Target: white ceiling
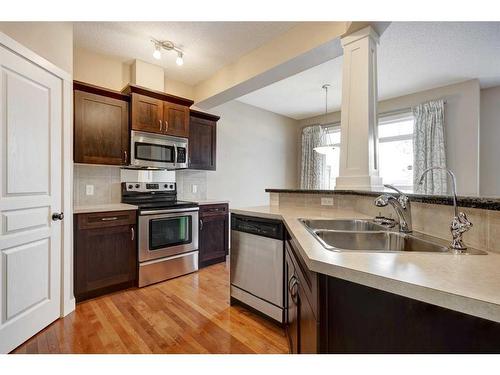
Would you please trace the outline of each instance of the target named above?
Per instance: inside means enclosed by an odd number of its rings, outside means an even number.
[[[379,98],[382,100],[474,78],[478,78],[482,88],[500,85],[500,22],[393,22],[381,36],[378,52],[378,80]],[[341,83],[342,56],[239,98],[243,102],[296,119],[303,119],[324,113],[324,92],[320,87],[325,83],[329,83],[333,86],[329,92],[329,111],[340,110],[342,81]]]
[[[209,77],[225,65],[235,61],[241,56],[265,43],[269,40],[283,33],[298,23],[295,22],[74,22],[74,39],[76,48],[83,48],[108,55],[114,56],[125,62],[137,59],[163,66],[176,80],[193,85]],[[153,46],[150,38],[161,40],[170,40],[181,47],[184,51],[184,66],[178,67],[175,63],[176,53],[164,52],[161,61],[152,58]]]

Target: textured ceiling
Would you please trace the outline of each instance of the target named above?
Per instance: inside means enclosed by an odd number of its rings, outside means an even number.
[[[83,48],[108,55],[114,56],[124,61],[129,61],[136,59],[163,66],[172,77],[179,81],[192,85],[208,78],[223,66],[236,60],[241,56],[265,43],[269,40],[283,33],[298,23],[292,22],[75,22],[74,27],[75,48]],[[150,38],[161,40],[170,40],[182,47],[184,51],[184,66],[178,67],[175,63],[176,54],[169,52],[164,52],[161,60],[157,60],[152,57],[153,47]]]
[[[378,80],[379,98],[382,100],[470,79],[478,78],[482,88],[500,85],[500,22],[393,22],[381,36],[378,52]],[[320,88],[324,82],[332,85],[329,95],[329,111],[341,109],[341,83],[342,56],[239,98],[240,101],[297,119],[307,118],[324,113],[324,91]]]

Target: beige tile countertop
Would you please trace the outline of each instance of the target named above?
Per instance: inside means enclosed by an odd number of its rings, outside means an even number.
[[[305,262],[311,271],[317,272],[425,302],[494,321],[500,322],[500,254],[492,253],[485,255],[462,255],[447,253],[423,253],[415,252],[397,253],[339,252],[326,250],[305,228],[297,218],[369,218],[353,210],[337,209],[321,210],[296,207],[262,206],[242,209],[232,209],[231,213],[282,220]]]
[[[86,213],[105,212],[114,211],[137,210],[138,208],[137,206],[128,204],[120,203],[114,204],[101,204],[95,205],[75,206],[73,210],[74,214]]]

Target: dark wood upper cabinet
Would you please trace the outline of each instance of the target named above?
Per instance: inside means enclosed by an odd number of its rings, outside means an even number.
[[[121,92],[131,96],[132,100],[131,111],[131,126],[133,130],[163,134],[187,138],[189,135],[189,108],[194,102],[191,100],[149,89],[135,85],[129,85]]]
[[[129,146],[129,109],[128,96],[116,91],[106,89],[96,86],[74,81],[74,162],[79,163],[122,165],[128,164]]]
[[[131,126],[133,130],[156,133],[163,133],[164,131],[162,122],[163,120],[163,103],[161,100],[138,94],[132,94],[132,101]]]
[[[165,125],[165,133],[169,135],[186,138],[190,137],[189,136],[189,108],[185,106],[180,105],[166,102],[164,102],[163,108],[163,121]]]
[[[199,236],[199,267],[202,267],[221,262],[224,262],[228,253],[229,241],[229,223],[228,204],[212,204],[210,205],[201,205],[199,215],[200,215]]]
[[[216,125],[220,117],[213,115],[193,110],[191,110],[190,113],[189,138],[189,169],[208,170],[216,170]]]

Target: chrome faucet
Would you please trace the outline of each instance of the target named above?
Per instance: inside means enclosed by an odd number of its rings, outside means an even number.
[[[467,248],[463,242],[462,237],[463,233],[469,230],[473,225],[467,218],[466,213],[458,211],[457,203],[456,186],[456,178],[454,174],[450,169],[442,167],[430,167],[423,171],[419,179],[419,185],[422,185],[426,173],[432,170],[443,170],[447,172],[451,179],[452,183],[452,188],[454,211],[454,216],[450,225],[450,229],[452,236],[452,242],[450,248],[457,251],[465,251]]]
[[[397,198],[392,195],[388,194],[383,194],[376,198],[374,203],[378,207],[384,207],[390,204],[394,209],[398,217],[399,223],[399,228],[400,232],[408,233],[412,233],[411,208],[409,198],[403,192],[391,185],[386,184],[384,187],[391,189],[399,193]]]

